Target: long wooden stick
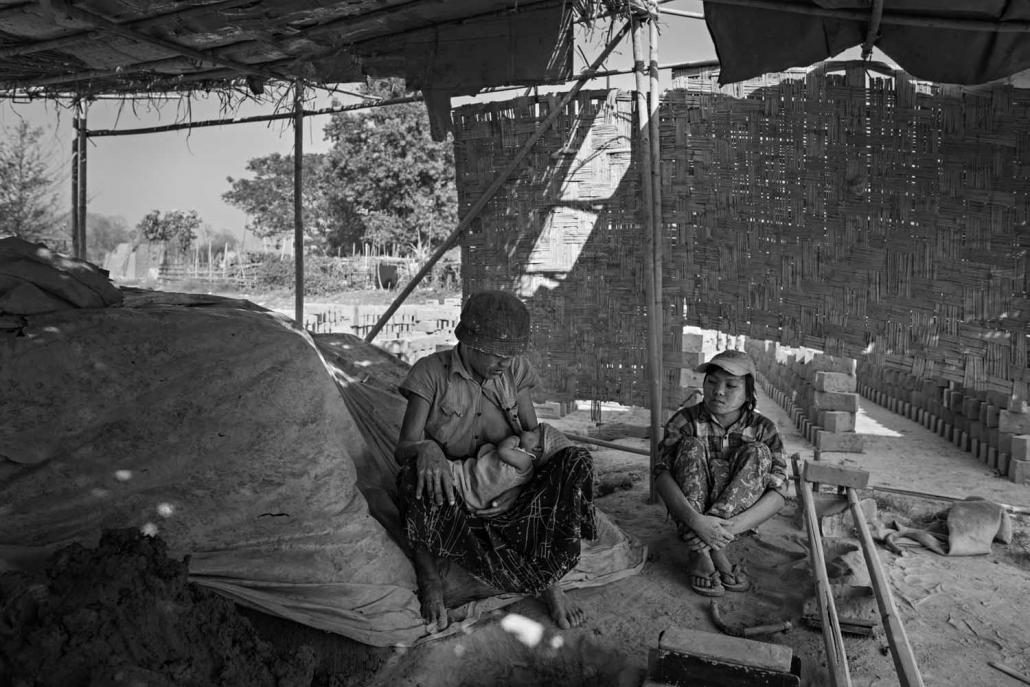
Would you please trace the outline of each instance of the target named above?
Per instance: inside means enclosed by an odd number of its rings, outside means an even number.
[[[621,445],[614,442],[606,441],[591,437],[567,432],[562,432],[566,437],[574,441],[589,443],[608,448],[616,449],[621,451],[643,455],[650,455],[650,451],[643,449]]]
[[[294,118],[293,122],[294,138],[294,245],[295,271],[295,309],[294,328],[303,329],[304,305],[304,240],[303,217],[303,120],[304,116],[303,105],[304,86],[300,80],[294,83]]]
[[[86,99],[79,99],[77,104],[78,142],[78,177],[76,211],[80,217],[77,226],[78,235],[78,247],[80,254],[76,256],[85,260],[88,256],[87,239],[87,212],[88,198],[87,194],[88,150],[88,142],[86,138],[88,105]]]
[[[499,189],[505,183],[538,141],[557,119],[565,107],[593,77],[597,69],[608,57],[622,39],[629,31],[630,26],[628,22],[618,31],[595,61],[581,75],[573,86],[551,110],[545,119],[514,157],[462,217],[453,231],[438,247],[422,267],[410,280],[367,334],[364,340],[370,343],[381,330],[418,284],[430,271],[435,263],[445,254],[465,231]]]
[[[852,687],[840,625],[828,576],[823,548],[811,485],[801,477],[798,471],[798,489],[804,509],[806,526],[810,545],[810,559],[812,571],[816,582],[816,596],[820,612],[827,659],[827,665],[833,687]]]
[[[656,233],[655,229],[650,113],[648,102],[649,84],[643,44],[645,34],[642,20],[635,14],[631,20],[635,83],[636,145],[640,188],[642,197],[639,214],[645,250],[644,269],[647,322],[647,367],[649,382],[649,401],[651,422],[649,500],[655,502],[653,468],[657,458],[661,410],[661,334],[655,316],[655,304],[660,295],[656,292],[654,251],[652,247]]]
[[[863,551],[891,653],[902,687],[923,687],[924,684],[905,630],[900,618],[887,580],[880,563],[873,539],[855,490],[849,487],[847,493],[852,515],[859,533]]]
[[[650,173],[652,193],[652,225],[649,245],[652,255],[652,268],[653,292],[648,307],[649,338],[654,342],[654,361],[651,375],[653,386],[650,390],[651,414],[650,413],[652,465],[658,453],[663,436],[664,377],[663,358],[664,307],[663,298],[663,255],[665,251],[663,225],[661,182],[660,130],[659,125],[660,100],[658,64],[659,35],[657,25],[658,16],[656,12],[648,22],[648,34],[649,56],[648,65],[649,87],[649,114],[648,119],[650,150]],[[653,485],[653,469],[650,473],[652,502],[656,501]]]
[[[994,661],[988,661],[988,665],[1026,684],[1030,685],[1030,677],[1015,670],[1002,663]]]
[[[72,140],[71,171],[71,228],[72,254],[77,258],[83,258],[83,252],[80,248],[79,243],[80,239],[79,226],[80,217],[78,209],[78,189],[80,129],[78,120],[79,112],[78,100],[73,105],[73,116],[72,123],[75,134]]]

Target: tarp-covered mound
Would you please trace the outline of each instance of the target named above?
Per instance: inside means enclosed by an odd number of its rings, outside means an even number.
[[[285,320],[240,301],[136,292],[120,307],[61,311],[28,317],[18,335],[0,333],[0,540],[0,568],[28,565],[60,546],[75,542],[95,546],[103,529],[133,527],[160,534],[174,558],[189,555],[191,579],[260,610],[378,646],[412,642],[424,637],[413,569],[397,535],[391,453],[404,403],[395,392],[349,377],[337,364],[331,373],[309,335],[293,330]],[[585,548],[581,566],[563,581],[570,586],[603,583],[636,572],[643,565],[645,550],[603,517],[603,538]],[[470,614],[508,603],[517,596],[495,596],[456,580],[451,604],[488,594],[466,609]],[[351,361],[374,349],[358,341],[348,349]],[[339,359],[340,347],[328,352]]]
[[[0,315],[27,315],[73,308],[98,308],[122,302],[122,293],[109,281],[107,272],[86,261],[73,258],[51,251],[45,245],[28,242],[16,237],[0,238]]]

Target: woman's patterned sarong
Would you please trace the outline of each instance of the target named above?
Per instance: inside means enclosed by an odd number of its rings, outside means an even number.
[[[581,447],[569,447],[560,450],[537,470],[531,481],[523,486],[512,506],[505,512],[489,518],[479,517],[469,511],[460,495],[455,494],[455,503],[438,505],[424,493],[422,499],[416,499],[417,472],[414,460],[405,464],[398,474],[399,499],[407,537],[412,546],[423,547],[436,557],[454,560],[477,579],[501,591],[536,595],[555,584],[579,562],[581,538],[596,539],[596,527],[593,503],[593,468],[590,453]]]

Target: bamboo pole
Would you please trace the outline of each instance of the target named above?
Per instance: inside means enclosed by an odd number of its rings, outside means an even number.
[[[923,687],[924,684],[905,630],[895,605],[888,581],[882,569],[872,536],[856,493],[853,488],[847,488],[847,495],[853,519],[858,530],[863,551],[888,642],[901,687]]]
[[[658,325],[655,306],[661,296],[656,292],[655,273],[655,228],[650,115],[651,111],[647,99],[651,87],[645,72],[647,68],[644,59],[644,29],[642,21],[637,14],[631,18],[635,85],[635,96],[637,120],[637,148],[639,152],[638,165],[642,195],[640,218],[644,236],[645,254],[645,290],[647,321],[647,351],[651,434],[650,439],[649,500],[654,503],[655,495],[653,469],[657,458],[660,440],[661,388],[660,332]]]
[[[652,456],[656,457],[663,437],[664,393],[663,343],[664,323],[663,280],[663,263],[664,241],[661,182],[660,111],[660,95],[658,69],[658,56],[659,38],[657,26],[657,3],[652,5],[653,12],[648,23],[649,61],[648,65],[649,85],[649,106],[650,172],[652,195],[652,215],[651,244],[654,288],[652,300],[648,308],[649,322],[653,322],[655,345],[654,369],[652,375],[656,387],[651,389],[651,444]],[[655,500],[652,477],[651,501]]]
[[[562,433],[571,440],[584,443],[596,444],[595,445],[641,455],[651,455],[648,450],[622,445],[616,443],[578,434],[567,432]]]
[[[371,342],[417,285],[457,240],[500,188],[505,183],[538,141],[557,119],[565,107],[594,75],[598,68],[608,57],[629,30],[630,24],[625,24],[614,36],[602,52],[580,76],[574,85],[557,103],[515,156],[461,218],[457,226],[443,241],[420,269],[405,286],[364,338],[365,342]]]
[[[295,271],[295,309],[294,328],[303,328],[304,302],[304,254],[302,196],[303,174],[303,100],[304,88],[302,82],[296,81],[294,85],[294,118],[293,122],[294,134],[294,249]]]
[[[814,504],[814,499],[810,483],[805,480],[795,460],[795,471],[798,476],[797,482],[798,492],[804,508],[805,522],[810,545],[810,562],[816,585],[816,596],[820,613],[827,660],[827,665],[832,687],[851,687],[851,681],[838,617],[826,567],[825,555],[819,530],[819,523]]]
[[[71,199],[70,206],[72,255],[77,258],[81,256],[79,244],[78,182],[79,166],[79,145],[78,100],[73,105],[73,129],[75,133],[72,142],[71,169]]]
[[[199,121],[129,129],[100,129],[89,132],[90,137],[116,136],[166,132],[187,129],[192,129],[235,124],[267,122],[285,119],[295,119],[296,112],[283,112],[267,115],[258,115],[243,117],[229,117]],[[365,102],[348,105],[336,106],[302,111],[305,117],[364,110],[404,103],[420,102],[424,99],[420,96],[405,96],[396,98],[384,99],[370,103]]]
[[[78,215],[77,229],[78,233],[78,253],[76,257],[83,259],[87,257],[87,160],[87,102],[83,99],[79,99],[77,108],[78,138],[78,182],[77,186],[78,196],[76,202],[75,211]]]

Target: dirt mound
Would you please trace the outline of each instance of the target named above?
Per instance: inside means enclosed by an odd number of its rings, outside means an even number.
[[[168,559],[166,544],[158,537],[148,537],[133,529],[105,531],[96,550],[75,544],[61,549],[50,558],[45,572],[35,577],[18,572],[0,574],[0,677],[0,684],[73,686],[140,685],[157,686],[310,686],[313,677],[314,654],[305,647],[288,657],[260,639],[232,602],[187,581],[187,561]]]

